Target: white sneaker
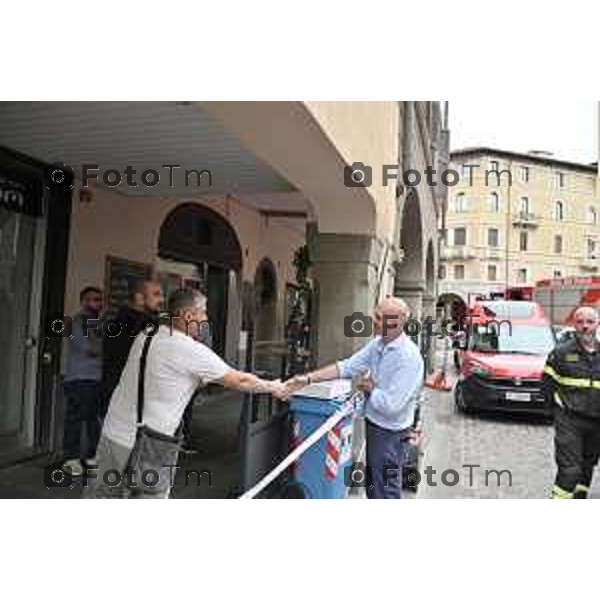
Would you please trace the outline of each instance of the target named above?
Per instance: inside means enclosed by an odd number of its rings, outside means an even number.
[[[63,463],[62,467],[64,471],[71,474],[72,476],[77,477],[82,476],[84,472],[82,462],[78,459],[69,459]]]
[[[96,458],[95,456],[90,458],[84,460],[84,462],[88,469],[97,469],[98,467],[98,463]]]

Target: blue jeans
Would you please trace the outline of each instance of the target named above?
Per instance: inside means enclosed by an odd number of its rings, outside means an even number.
[[[409,429],[393,431],[382,428],[367,420],[366,421],[366,455],[367,467],[372,478],[371,483],[366,489],[368,499],[401,499],[402,483],[402,470],[405,460],[408,433]]]

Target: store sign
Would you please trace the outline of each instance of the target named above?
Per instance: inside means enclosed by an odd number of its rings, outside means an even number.
[[[10,180],[0,176],[0,208],[15,212],[26,214],[33,216],[41,216],[41,198],[38,194],[34,194],[31,188],[27,184]]]

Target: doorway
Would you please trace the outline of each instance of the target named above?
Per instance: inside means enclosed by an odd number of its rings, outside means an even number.
[[[237,331],[227,331],[228,313],[235,311],[236,307],[229,306],[231,273],[241,273],[242,257],[241,248],[235,232],[229,223],[220,215],[204,205],[193,203],[185,203],[177,207],[167,215],[161,227],[158,245],[158,257],[164,261],[173,261],[186,265],[197,273],[197,277],[201,283],[201,288],[206,294],[213,349],[224,358],[235,361],[237,344],[227,344],[228,339],[233,336],[237,336]],[[233,356],[228,356],[227,348],[232,348]]]
[[[0,148],[0,346],[2,352],[0,356],[0,463],[5,464],[40,451],[47,451],[53,448],[56,433],[53,428],[56,420],[61,338],[49,338],[43,326],[51,315],[62,315],[69,229],[71,190],[68,185],[59,190],[43,186],[45,165],[11,150]]]
[[[40,279],[33,276],[40,271],[36,267],[43,258],[40,254],[44,247],[40,245],[40,233],[44,229],[42,219],[0,207],[0,346],[2,350],[0,363],[0,454],[11,453],[33,447],[33,417],[35,401],[35,376],[36,369],[35,342],[39,337],[39,321],[34,317],[40,313]]]

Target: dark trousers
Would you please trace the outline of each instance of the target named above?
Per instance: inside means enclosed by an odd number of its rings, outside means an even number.
[[[101,382],[88,380],[69,381],[64,384],[64,391],[66,402],[66,408],[63,438],[63,450],[66,459],[91,458],[95,455],[101,429],[101,408],[103,396],[103,388]],[[85,452],[82,452],[81,443],[81,434],[85,426],[87,442]]]
[[[555,455],[557,470],[554,493],[554,497],[565,497],[580,492],[585,495],[591,483],[594,469],[600,457],[600,421],[594,420],[558,408],[555,412]]]
[[[401,499],[402,481],[402,470],[405,460],[408,430],[393,431],[382,428],[366,420],[366,453],[367,467],[371,480],[366,489],[368,499]]]

